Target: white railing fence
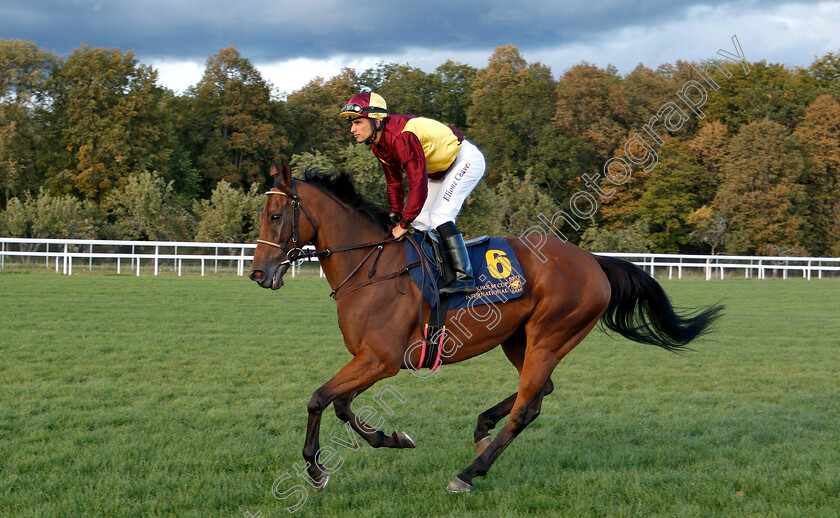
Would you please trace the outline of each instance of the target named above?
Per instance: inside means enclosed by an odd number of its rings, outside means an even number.
[[[0,238],[0,271],[17,258],[19,262],[38,263],[42,260],[45,267],[67,275],[72,275],[74,267],[101,268],[114,268],[119,275],[124,268],[139,276],[142,268],[158,276],[163,267],[176,272],[180,277],[184,271],[184,263],[199,270],[202,276],[211,268],[214,273],[227,268],[235,267],[237,275],[243,276],[247,265],[253,258],[254,244],[185,242],[114,241],[96,240]],[[662,277],[666,271],[669,279],[682,279],[685,273],[692,271],[704,275],[707,280],[742,274],[746,278],[766,279],[768,275],[785,279],[791,274],[807,279],[830,277],[840,277],[840,258],[701,255],[634,253],[602,253],[598,255],[623,258],[643,268],[652,275]],[[291,271],[293,277],[299,273],[301,265],[297,264]]]
[[[744,278],[766,279],[769,271],[770,276],[788,279],[790,271],[809,280],[815,275],[817,279],[840,276],[840,258],[752,256],[704,255],[676,254],[631,253],[599,253],[598,255],[617,257],[630,261],[647,270],[653,277],[667,269],[669,279],[677,278],[682,280],[684,270],[701,270],[706,280],[718,278],[725,279],[729,270],[729,276],[743,273]]]
[[[169,242],[56,239],[0,238],[0,271],[7,266],[7,258],[19,258],[30,263],[36,263],[42,260],[45,267],[67,275],[72,275],[74,266],[92,270],[95,264],[98,268],[114,268],[119,275],[126,268],[139,277],[142,268],[152,272],[156,276],[165,268],[175,271],[179,277],[184,273],[184,265],[197,267],[203,277],[208,270],[218,273],[220,267],[224,269],[235,267],[237,276],[245,275],[246,264],[253,260],[253,254],[256,244],[191,242]],[[292,278],[300,272],[301,263],[291,267]]]

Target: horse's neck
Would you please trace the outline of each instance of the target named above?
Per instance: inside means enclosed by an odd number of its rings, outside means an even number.
[[[322,204],[330,209],[319,211],[316,224],[318,228],[315,241],[316,250],[333,250],[365,244],[378,243],[389,236],[377,225],[348,207],[337,202],[327,195],[321,194],[330,199]],[[358,249],[340,252],[321,259],[321,266],[328,281],[334,289],[348,276],[371,251],[374,247],[366,247]]]

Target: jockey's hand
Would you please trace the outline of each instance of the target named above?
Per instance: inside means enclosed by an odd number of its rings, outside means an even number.
[[[393,228],[391,232],[392,236],[396,239],[398,239],[405,235],[407,232],[408,234],[408,229],[405,229],[398,225]]]
[[[402,214],[397,212],[390,212],[389,214],[389,218],[392,225],[393,226],[398,226],[402,218]]]

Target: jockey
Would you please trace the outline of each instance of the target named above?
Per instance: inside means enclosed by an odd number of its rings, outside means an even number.
[[[421,231],[436,230],[440,237],[450,275],[455,280],[440,290],[445,293],[469,293],[475,291],[475,281],[463,238],[454,222],[466,198],[475,187],[485,171],[485,159],[481,151],[455,128],[431,119],[409,115],[389,115],[385,100],[374,92],[363,92],[352,97],[340,112],[340,116],[351,122],[351,132],[357,141],[369,144],[381,164],[385,175],[393,228],[392,235],[396,238],[403,236],[410,225]],[[408,177],[409,191],[406,202],[403,185],[403,172]]]

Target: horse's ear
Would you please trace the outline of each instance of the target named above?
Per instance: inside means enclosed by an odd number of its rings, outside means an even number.
[[[270,170],[270,175],[276,184],[279,174],[280,183],[285,187],[289,187],[291,184],[291,171],[290,166],[288,162],[282,159],[279,169],[275,162],[272,162]]]

